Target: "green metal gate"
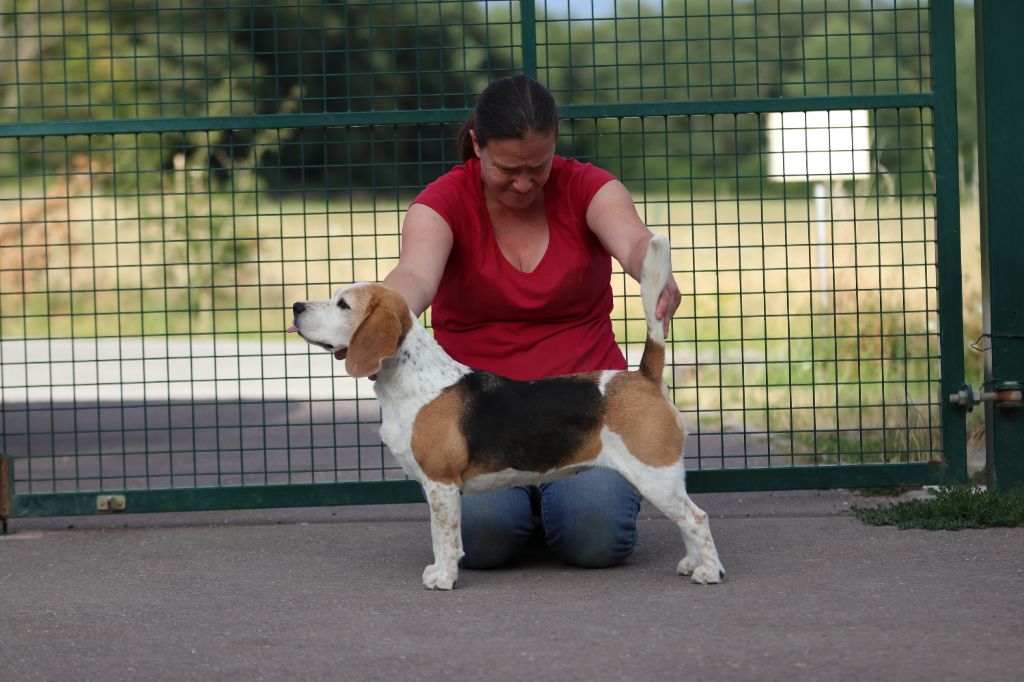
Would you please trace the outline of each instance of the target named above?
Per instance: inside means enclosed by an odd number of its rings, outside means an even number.
[[[638,3],[400,2],[304,0],[15,0],[0,19],[0,264],[0,452],[6,459],[9,517],[414,501],[422,498],[377,439],[379,415],[369,382],[348,379],[329,356],[285,335],[291,301],[327,296],[339,283],[381,279],[398,258],[401,216],[412,194],[454,163],[454,135],[480,90],[494,77],[525,70],[549,86],[561,105],[560,153],[594,161],[615,173],[630,187],[650,228],[669,237],[684,302],[673,325],[669,386],[689,425],[688,464],[692,491],[843,487],[962,481],[966,476],[964,414],[945,399],[964,382],[952,0],[898,2],[802,0]],[[869,169],[780,182],[769,145],[779,112],[825,111],[829,122],[854,109],[867,111]],[[637,286],[616,274],[616,333],[633,361],[644,344]]]

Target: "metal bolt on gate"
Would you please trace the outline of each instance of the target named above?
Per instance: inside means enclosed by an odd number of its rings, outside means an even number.
[[[964,384],[958,392],[950,395],[948,399],[951,403],[965,408],[967,412],[971,412],[976,404],[990,402],[1003,409],[1024,407],[1024,395],[1020,382],[1012,381],[996,382],[992,391],[985,391],[973,389],[969,384]]]

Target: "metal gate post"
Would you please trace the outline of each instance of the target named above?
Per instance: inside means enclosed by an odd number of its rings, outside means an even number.
[[[1024,255],[1024,193],[1022,158],[1024,151],[1024,128],[1020,124],[1024,103],[1024,88],[1020,88],[1020,66],[1024,61],[1024,51],[1020,39],[1020,29],[1024,24],[1024,3],[999,0],[987,2],[977,0],[975,5],[979,141],[981,244],[985,345],[985,390],[997,391],[1024,380],[1024,301],[1016,278],[1021,274]],[[985,403],[988,484],[1005,491],[1024,481],[1024,410],[1018,402],[1007,404]]]
[[[7,520],[11,514],[11,510],[13,493],[13,474],[10,467],[10,460],[5,456],[0,454],[0,535],[6,534],[7,530]]]
[[[520,3],[520,29],[523,73],[534,78],[538,76],[537,51],[537,32],[536,9],[535,0],[528,0]]]

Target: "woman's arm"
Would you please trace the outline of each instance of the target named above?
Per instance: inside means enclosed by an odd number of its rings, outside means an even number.
[[[630,276],[639,282],[648,244],[653,235],[640,218],[631,196],[623,184],[613,179],[600,188],[591,200],[586,215],[588,225],[607,250]],[[660,295],[656,310],[656,318],[663,321],[665,332],[668,337],[671,318],[681,302],[681,296],[675,280],[671,278]]]
[[[384,284],[402,294],[414,315],[419,316],[433,301],[452,248],[453,234],[449,225],[436,211],[422,204],[414,204],[408,209],[403,223],[402,238],[402,249],[398,265],[382,280]]]

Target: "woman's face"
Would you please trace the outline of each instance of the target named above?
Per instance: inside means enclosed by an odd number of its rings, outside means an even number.
[[[471,133],[475,151],[481,162],[481,178],[488,196],[511,210],[523,210],[531,207],[543,197],[543,187],[550,175],[556,140],[554,135],[546,135],[530,132],[524,139],[506,139],[490,140],[485,148],[478,145],[475,134]]]

